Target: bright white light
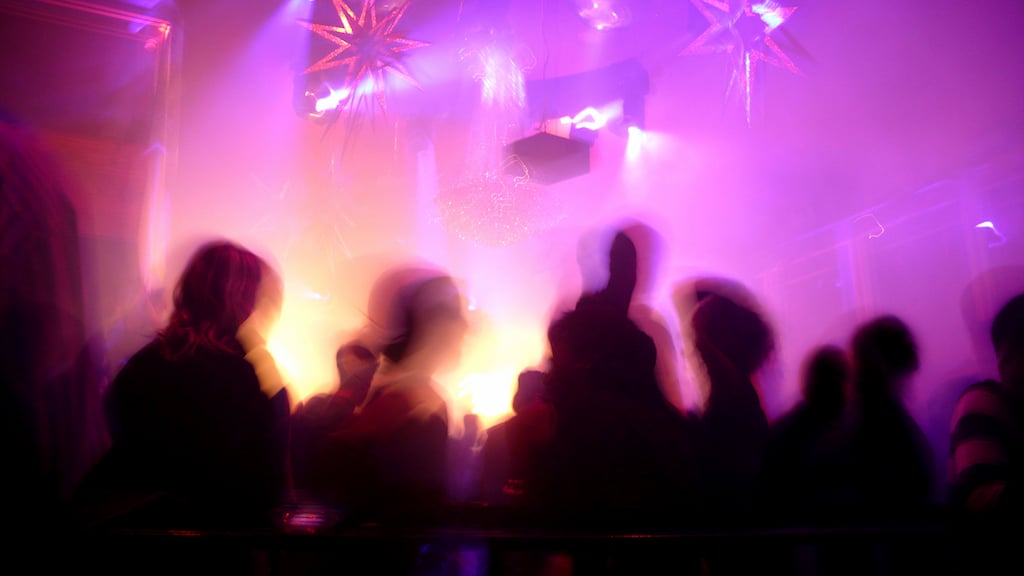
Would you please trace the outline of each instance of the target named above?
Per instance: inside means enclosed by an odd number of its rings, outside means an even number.
[[[457,387],[457,393],[458,397],[472,407],[472,412],[478,415],[487,424],[491,423],[501,416],[509,412],[518,372],[516,369],[501,369],[485,373],[472,373],[465,376],[459,383]]]
[[[1000,246],[1006,243],[1007,240],[994,225],[992,221],[984,221],[979,223],[974,227],[977,229],[989,229],[999,239],[993,242],[989,242],[988,246],[991,247]]]
[[[315,104],[315,111],[318,113],[322,113],[326,111],[336,109],[342,101],[344,101],[350,95],[351,90],[346,87],[339,90],[330,89],[330,94],[323,98],[318,99]]]
[[[314,300],[326,302],[330,299],[330,294],[322,294],[312,290],[306,290],[302,293],[306,298]]]
[[[593,130],[599,130],[607,124],[607,116],[598,109],[591,107],[587,107],[573,117],[571,121],[574,127]]]
[[[760,17],[761,20],[766,24],[768,33],[784,23],[785,19],[782,9],[777,2],[766,0],[767,1],[751,6],[751,10]]]
[[[628,24],[630,20],[630,14],[628,9],[616,10],[616,2],[612,1],[604,2],[588,2],[584,0],[577,0],[578,14],[585,21],[599,31],[607,29],[617,28]]]
[[[626,148],[626,155],[627,159],[632,160],[636,159],[639,155],[643,147],[646,139],[646,135],[642,129],[636,126],[629,126],[627,129],[628,136]]]

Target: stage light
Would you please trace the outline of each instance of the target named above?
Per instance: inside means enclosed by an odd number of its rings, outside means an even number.
[[[633,96],[623,100],[621,123],[628,131],[631,127],[636,127],[642,130],[645,126],[646,108],[644,96]]]
[[[638,157],[644,146],[646,135],[642,129],[634,124],[627,127],[627,134],[626,155],[627,159],[632,160]]]
[[[574,127],[586,129],[594,131],[599,130],[607,124],[607,117],[598,109],[591,107],[587,107],[573,117],[570,121]]]
[[[327,86],[329,92],[328,95],[317,99],[314,105],[315,112],[320,113],[335,109],[344,101],[348,98],[351,93],[350,89],[346,87],[339,90],[335,90]]]

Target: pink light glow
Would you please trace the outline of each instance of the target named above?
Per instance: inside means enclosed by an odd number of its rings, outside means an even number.
[[[1024,50],[1009,49],[1020,42],[1021,3],[1004,0],[978,3],[970,10],[938,10],[926,0],[815,3],[790,16],[780,2],[748,2],[754,31],[771,34],[743,57],[727,50],[733,2],[711,0],[634,2],[630,25],[598,33],[572,8],[548,11],[543,32],[537,18],[540,0],[507,3],[508,34],[537,56],[531,69],[496,53],[474,62],[457,58],[469,44],[456,16],[412,2],[397,31],[432,44],[411,52],[409,72],[423,87],[394,94],[394,104],[373,129],[362,130],[344,155],[338,151],[349,127],[341,123],[330,132],[291,112],[296,65],[288,57],[320,37],[296,26],[295,18],[310,18],[312,2],[279,3],[260,11],[245,3],[187,3],[188,21],[198,23],[185,38],[185,53],[215,56],[188,59],[181,84],[179,147],[165,152],[174,189],[144,201],[142,222],[126,237],[105,237],[114,218],[136,223],[121,212],[134,171],[90,173],[77,200],[81,226],[104,251],[132,250],[132,274],[106,277],[100,267],[87,298],[117,300],[119,314],[131,301],[117,290],[138,274],[149,288],[170,291],[183,249],[196,237],[226,235],[270,255],[285,279],[285,310],[270,343],[299,400],[335,386],[334,350],[368,321],[367,294],[374,277],[395,260],[426,259],[450,271],[472,296],[473,325],[460,367],[438,378],[455,410],[481,412],[490,422],[505,414],[517,371],[544,362],[546,325],[555,311],[571,305],[585,282],[580,262],[580,238],[629,214],[653,214],[671,249],[652,293],[678,344],[683,338],[663,295],[673,279],[710,271],[740,278],[758,290],[779,321],[781,385],[764,396],[775,415],[796,398],[795,369],[807,349],[824,341],[845,342],[853,321],[880,309],[903,314],[921,336],[924,365],[914,409],[937,427],[948,375],[993,368],[974,356],[957,304],[968,280],[990,267],[1020,265],[1021,194]],[[445,226],[434,199],[467,168],[467,158],[494,153],[515,131],[533,131],[541,121],[523,106],[529,82],[555,78],[635,57],[652,67],[644,126],[598,139],[592,148],[590,174],[528,191],[554,208],[542,231],[518,217],[492,222],[475,213],[464,214],[466,227],[517,227],[523,241],[487,247],[460,237]],[[91,126],[79,107],[98,101],[118,131],[140,130],[128,111],[148,111],[131,96],[153,89],[132,58],[153,58],[135,37],[126,62],[91,53],[82,60],[103,67],[95,73],[62,54],[46,59],[50,41],[10,36],[0,42],[24,51],[25,69],[67,65],[71,72],[11,100],[18,110],[39,110],[57,126]],[[622,111],[581,94],[559,123],[597,129],[616,125]],[[314,108],[321,113],[375,87],[365,84],[336,88]],[[736,95],[754,87],[750,101],[723,115],[723,91],[735,71]],[[783,45],[790,33],[804,44],[802,52]],[[122,318],[102,317],[96,329],[106,329]],[[918,193],[928,182],[954,183]]]

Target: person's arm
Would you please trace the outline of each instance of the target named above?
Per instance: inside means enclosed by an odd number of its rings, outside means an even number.
[[[285,382],[277,367],[274,359],[267,347],[267,343],[260,322],[254,314],[241,325],[237,333],[237,338],[245,353],[245,358],[254,368],[262,391],[269,398],[273,398],[285,388]]]

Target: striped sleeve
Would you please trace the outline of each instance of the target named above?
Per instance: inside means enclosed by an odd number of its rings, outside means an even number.
[[[994,382],[983,382],[969,387],[959,399],[953,415],[950,445],[950,470],[953,502],[975,513],[991,510],[998,502],[1006,483],[1008,474],[1007,427],[1008,417],[1005,404],[998,384]]]

